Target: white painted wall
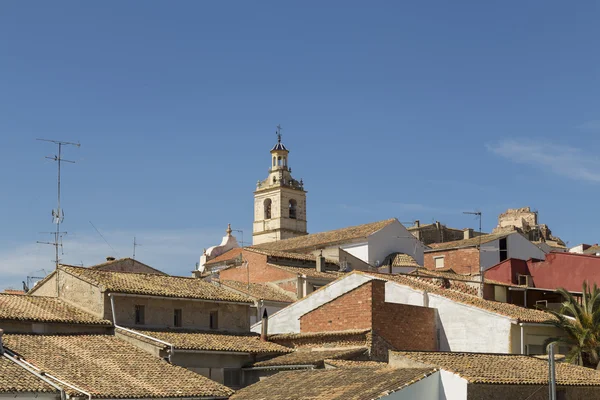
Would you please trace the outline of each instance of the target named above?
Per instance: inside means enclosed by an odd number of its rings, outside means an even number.
[[[374,266],[378,259],[381,264],[386,256],[394,252],[400,252],[411,255],[415,259],[419,265],[423,265],[424,259],[423,251],[425,246],[417,239],[398,221],[393,222],[368,237],[369,249],[368,255],[370,264]]]
[[[364,262],[368,263],[369,257],[369,246],[367,242],[363,242],[365,243],[349,244],[340,246],[340,248],[348,253]]]
[[[439,345],[441,351],[458,351],[504,353],[510,353],[511,333],[512,324],[509,318],[464,304],[455,302],[442,296],[433,294],[427,294],[393,282],[386,282],[386,302],[424,306],[437,309],[438,322],[437,324]]]
[[[438,320],[438,338],[441,351],[496,353],[511,353],[511,320],[507,317],[492,313],[466,304],[458,303],[439,295],[429,294],[429,307],[437,309]]]
[[[480,249],[481,257],[481,266],[484,271],[491,267],[498,264],[500,262],[499,247],[499,240],[495,240],[481,245],[481,251]]]
[[[440,381],[441,379],[439,400],[467,400],[468,381],[455,374],[441,369],[440,374]]]
[[[440,399],[441,385],[440,372],[436,372],[422,379],[399,391],[391,393],[388,395],[380,398],[387,400],[414,400],[418,399],[427,400],[435,400]]]
[[[275,313],[269,317],[268,326],[268,334],[291,333],[300,333],[300,317],[310,311],[356,288],[373,279],[372,277],[366,276],[359,274],[352,274],[333,282],[324,290],[318,291],[302,299]],[[251,327],[251,331],[260,333],[261,329],[261,323],[259,322]]]

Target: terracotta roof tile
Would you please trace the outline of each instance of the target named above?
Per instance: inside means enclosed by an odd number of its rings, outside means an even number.
[[[114,265],[130,263],[132,266],[134,263],[154,271],[158,274],[163,275],[168,275],[163,272],[139,261],[128,257],[125,258],[117,259],[94,265],[88,268],[95,269],[102,269]]]
[[[0,294],[0,320],[11,320],[56,323],[84,324],[101,325],[111,325],[110,321],[99,318],[66,303],[62,300],[58,298],[24,295]]]
[[[381,265],[382,267],[389,266],[390,260],[392,261],[392,267],[414,267],[418,269],[419,265],[413,257],[404,253],[397,252],[387,255]]]
[[[96,398],[158,398],[165,397],[172,398],[213,396],[226,397],[233,393],[229,388],[184,368],[173,365],[111,335],[4,335],[5,346],[33,365],[51,375],[89,393]],[[78,391],[64,387],[69,395],[82,396]]]
[[[46,392],[49,393],[54,392],[58,393],[58,390],[15,363],[4,356],[0,356],[0,393]]]
[[[67,266],[59,266],[59,269],[80,278],[85,281],[102,287],[106,291],[117,293],[123,293],[170,297],[181,298],[189,298],[222,301],[253,303],[248,297],[214,285],[197,278],[179,277],[153,274],[101,271],[87,268]]]
[[[437,370],[430,368],[417,369],[365,368],[340,368],[338,369],[291,371],[281,372],[239,391],[229,399],[234,400],[285,400],[298,398],[300,392],[303,400],[352,400],[379,399],[414,383],[434,373]]]
[[[277,354],[290,353],[290,349],[272,342],[264,342],[260,340],[260,335],[248,333],[246,334],[208,331],[172,330],[144,330],[136,329],[135,331],[155,338],[173,345],[175,349],[190,350],[222,351],[241,352],[245,352],[253,354],[267,354],[265,353]],[[121,334],[146,342],[163,347],[160,343],[142,337],[130,332],[117,328],[116,331]]]
[[[282,366],[305,365],[322,366],[325,359],[352,359],[365,354],[367,352],[367,348],[343,348],[345,349],[325,350],[298,350],[294,352],[280,356],[267,360],[254,363],[251,367],[271,367]]]
[[[332,366],[336,368],[389,368],[388,363],[375,361],[358,361],[354,360],[334,359],[328,359],[323,362],[329,366]]]
[[[327,271],[319,272],[313,267],[295,267],[285,266],[273,264],[267,264],[267,265],[290,272],[295,273],[299,275],[305,275],[308,277],[316,278],[327,279],[333,280],[345,274],[344,272],[334,271]]]
[[[260,244],[252,247],[258,249],[290,251],[298,250],[317,249],[357,239],[365,238],[397,220],[393,218],[387,220],[381,221],[355,226],[329,231],[311,234],[288,239]]]
[[[269,301],[291,303],[297,300],[297,296],[290,292],[282,289],[276,285],[271,283],[251,283],[229,280],[220,280],[219,283],[225,286],[240,292],[255,299]]]
[[[505,237],[516,232],[510,232],[508,233],[504,233],[490,234],[479,236],[473,238],[467,239],[448,242],[438,243],[434,243],[430,244],[431,250],[425,250],[425,252],[433,252],[443,250],[459,248],[472,247],[477,247],[480,243],[483,244]]]
[[[317,257],[312,254],[291,252],[289,251],[282,251],[266,249],[258,248],[248,248],[248,251],[251,251],[255,253],[262,254],[266,255],[270,257],[287,259],[296,260],[307,261],[311,261],[316,262]],[[326,258],[326,263],[337,265],[339,265],[338,261],[332,259]]]
[[[318,338],[335,338],[348,336],[352,336],[369,333],[371,329],[351,329],[353,330],[335,331],[312,332],[298,333],[289,333],[269,335],[269,340],[288,340],[295,339]]]
[[[500,384],[525,384],[548,385],[548,362],[532,356],[474,353],[422,352],[393,352],[393,355],[406,357],[432,367],[440,368],[454,373],[473,383]],[[573,385],[590,386],[600,386],[600,372],[595,370],[566,363],[556,363],[556,370],[557,384],[563,386]]]

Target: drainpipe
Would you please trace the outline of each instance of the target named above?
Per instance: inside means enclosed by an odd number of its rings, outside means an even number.
[[[260,340],[264,342],[268,341],[268,314],[266,309],[265,307],[263,314],[262,319]]]
[[[521,354],[524,355],[525,355],[525,351],[524,334],[524,326],[521,322],[520,326],[521,342]]]
[[[127,328],[117,325],[116,320],[115,308],[114,303],[114,297],[111,292],[108,294],[111,303],[112,317],[114,327],[145,338],[152,340],[170,347],[168,358],[169,362],[172,363],[172,356],[174,355],[175,351],[174,345],[172,344],[158,339]]]

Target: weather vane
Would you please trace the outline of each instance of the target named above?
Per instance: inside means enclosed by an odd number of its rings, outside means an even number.
[[[278,143],[281,143],[281,135],[282,137],[281,129],[282,129],[280,125],[278,123],[277,128],[276,134],[278,138]]]

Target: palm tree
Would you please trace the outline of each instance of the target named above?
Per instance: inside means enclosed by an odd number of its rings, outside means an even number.
[[[565,345],[571,349],[566,356],[566,361],[579,365],[595,368],[599,365],[600,357],[600,291],[595,283],[590,289],[585,281],[582,287],[582,298],[580,302],[570,293],[562,287],[556,291],[563,296],[564,300],[559,311],[553,310],[545,310],[556,317],[548,322],[564,331],[565,336],[547,339],[545,344],[554,343]]]

